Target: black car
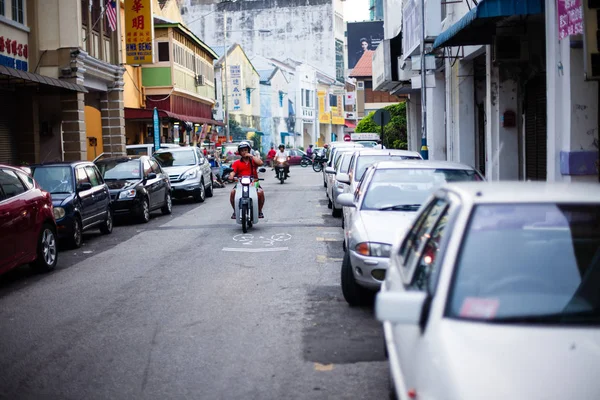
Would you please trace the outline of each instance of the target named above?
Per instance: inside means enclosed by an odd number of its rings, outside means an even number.
[[[112,205],[115,215],[126,214],[132,215],[141,222],[145,223],[149,221],[151,211],[161,208],[162,214],[170,214],[172,210],[172,193],[168,175],[164,173],[161,167],[153,157],[145,156],[124,156],[107,158],[95,162],[110,190],[110,195],[113,203]]]
[[[59,239],[64,240],[74,248],[80,247],[83,240],[83,231],[95,228],[99,228],[102,233],[111,234],[113,227],[113,216],[111,208],[111,201],[108,188],[94,163],[85,161],[62,162],[39,164],[30,166],[32,176],[44,190],[51,193]]]

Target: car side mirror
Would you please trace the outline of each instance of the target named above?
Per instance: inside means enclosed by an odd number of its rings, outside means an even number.
[[[348,174],[346,173],[339,173],[337,174],[336,175],[336,180],[342,183],[346,184],[350,184],[350,179]]]
[[[150,180],[152,179],[156,179],[157,178],[157,174],[153,172],[152,172],[148,174],[146,178]]]
[[[262,167],[258,169],[259,172],[264,173],[266,172],[266,169],[263,167]]]
[[[92,184],[88,182],[85,182],[78,185],[78,191],[82,191],[91,190],[92,188]]]
[[[325,173],[332,174],[336,174],[336,172],[334,168],[329,166],[325,168]]]
[[[403,292],[399,293],[395,292],[384,291],[377,294],[375,305],[375,312],[377,320],[381,322],[387,321],[394,324],[411,325],[419,325],[421,321],[424,306],[427,300],[428,293],[419,291]]]
[[[353,194],[349,193],[343,193],[339,195],[338,194],[336,201],[339,204],[343,206],[350,207],[356,207],[356,205],[354,202],[354,198]]]

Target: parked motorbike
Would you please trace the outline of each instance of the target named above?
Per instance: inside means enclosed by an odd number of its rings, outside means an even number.
[[[280,182],[282,185],[286,179],[287,179],[285,171],[285,163],[281,162],[276,162],[275,167],[276,178],[281,181]]]
[[[316,156],[314,160],[312,165],[315,172],[321,172],[323,168],[324,162],[325,164],[327,160],[326,157],[322,156]]]
[[[301,161],[300,160],[300,164],[302,167],[306,167],[313,164],[313,160],[307,155],[303,155]]]
[[[243,233],[247,233],[248,229],[250,228],[259,221],[258,198],[258,194],[256,186],[256,179],[251,176],[246,176],[238,178],[238,184],[236,188],[235,199],[236,209],[235,207],[236,217],[236,222],[242,225],[242,229]],[[259,168],[258,172],[265,172],[266,168]],[[263,179],[258,179],[259,181]]]

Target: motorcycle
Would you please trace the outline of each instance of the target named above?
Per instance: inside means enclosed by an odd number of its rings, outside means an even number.
[[[236,214],[236,222],[242,225],[242,229],[243,233],[247,233],[248,229],[258,222],[259,218],[258,201],[258,194],[255,182],[257,180],[259,181],[263,179],[256,179],[251,176],[245,176],[238,178],[239,185],[236,187],[235,198],[235,202],[236,206],[235,210]],[[265,172],[266,168],[259,168],[258,172]]]
[[[280,182],[282,185],[287,178],[285,171],[285,163],[281,162],[276,162],[275,167],[276,178],[281,181]]]
[[[300,164],[302,167],[306,167],[313,164],[313,160],[307,155],[303,155],[301,161],[300,160]]]
[[[326,157],[322,156],[316,156],[313,162],[313,170],[316,172],[321,172],[323,168],[324,163],[328,162],[327,161]]]

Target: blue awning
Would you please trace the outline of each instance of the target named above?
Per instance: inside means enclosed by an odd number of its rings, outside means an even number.
[[[540,0],[481,0],[477,6],[469,11],[466,15],[439,35],[433,44],[433,48],[472,45],[491,44],[496,31],[496,23],[508,17],[540,14],[544,13],[544,1]]]

